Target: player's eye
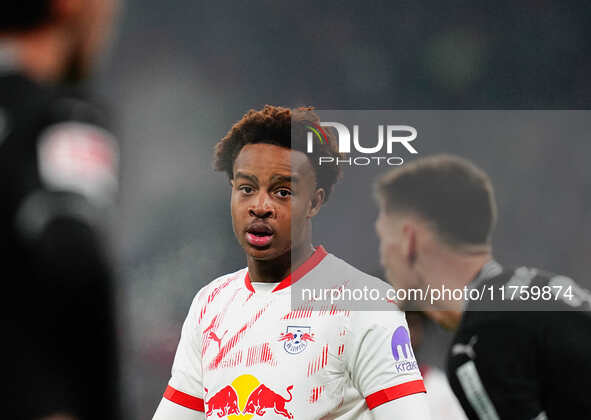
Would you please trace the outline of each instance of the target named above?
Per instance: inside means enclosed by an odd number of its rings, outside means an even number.
[[[287,198],[291,196],[292,194],[292,193],[289,189],[283,188],[276,190],[274,194],[280,198]]]
[[[253,192],[254,192],[254,190],[251,186],[247,185],[240,185],[238,189],[245,194],[249,195],[250,194]]]

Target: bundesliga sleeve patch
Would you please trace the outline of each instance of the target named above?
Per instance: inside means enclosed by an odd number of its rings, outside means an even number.
[[[38,146],[39,173],[42,181],[49,188],[56,191],[68,191],[82,194],[92,201],[99,205],[110,204],[118,188],[118,168],[119,154],[116,142],[109,132],[97,126],[78,122],[64,122],[49,127],[41,136]]]

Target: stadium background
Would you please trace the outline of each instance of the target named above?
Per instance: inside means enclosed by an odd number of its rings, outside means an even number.
[[[211,172],[212,146],[245,111],[268,103],[290,106],[309,104],[324,108],[375,109],[404,108],[588,108],[591,96],[591,30],[587,24],[591,3],[547,0],[499,1],[478,7],[472,1],[374,2],[226,2],[128,0],[121,17],[118,37],[94,84],[118,114],[119,132],[123,140],[122,185],[120,201],[112,219],[113,252],[120,271],[119,306],[123,355],[124,402],[130,418],[150,419],[165,386],[183,320],[196,290],[218,275],[244,266],[244,259],[232,235],[228,204],[229,191],[225,175]],[[500,222],[495,238],[496,254],[503,263],[536,265],[576,277],[587,284],[591,251],[591,172],[588,168],[590,143],[572,144],[565,135],[563,149],[550,149],[531,139],[490,157],[476,139],[453,150],[473,159],[491,174],[500,203]],[[446,335],[437,330],[429,357],[438,362]],[[368,224],[377,213],[370,199],[365,205]],[[335,194],[329,211],[337,211],[341,204]],[[366,267],[378,266],[378,255]]]

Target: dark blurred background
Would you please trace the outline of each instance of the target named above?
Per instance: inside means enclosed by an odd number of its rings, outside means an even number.
[[[245,111],[268,103],[287,106],[308,105],[332,109],[359,109],[588,108],[591,101],[590,2],[544,0],[480,2],[466,1],[322,1],[279,2],[275,1],[229,2],[127,0],[121,19],[118,38],[94,86],[116,111],[123,145],[122,192],[112,228],[120,270],[120,313],[123,344],[124,400],[131,419],[150,419],[167,382],[182,322],[196,291],[217,276],[244,266],[245,261],[232,235],[228,202],[229,190],[225,176],[211,171],[212,146]],[[461,154],[474,159],[489,172],[495,184],[501,208],[495,243],[503,263],[536,265],[579,278],[588,276],[591,232],[591,172],[587,164],[590,148],[580,143],[573,154],[567,133],[561,150],[531,139],[509,151],[520,164],[505,165],[488,160],[479,141],[461,143]],[[368,220],[376,214],[372,203],[368,201]],[[331,202],[329,211],[338,212],[338,201]],[[445,143],[434,149],[446,152]]]

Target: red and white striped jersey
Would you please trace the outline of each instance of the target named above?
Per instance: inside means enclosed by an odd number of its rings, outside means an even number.
[[[194,299],[184,324],[165,398],[184,407],[205,412],[206,418],[250,419],[254,417],[300,419],[364,419],[374,407],[404,396],[426,391],[413,353],[404,313],[396,309],[389,311],[349,311],[332,308],[313,310],[306,306],[291,308],[291,284],[304,277],[354,271],[374,283],[381,280],[366,275],[319,247],[310,258],[283,281],[275,284],[251,283],[246,269],[220,277],[199,291]]]

